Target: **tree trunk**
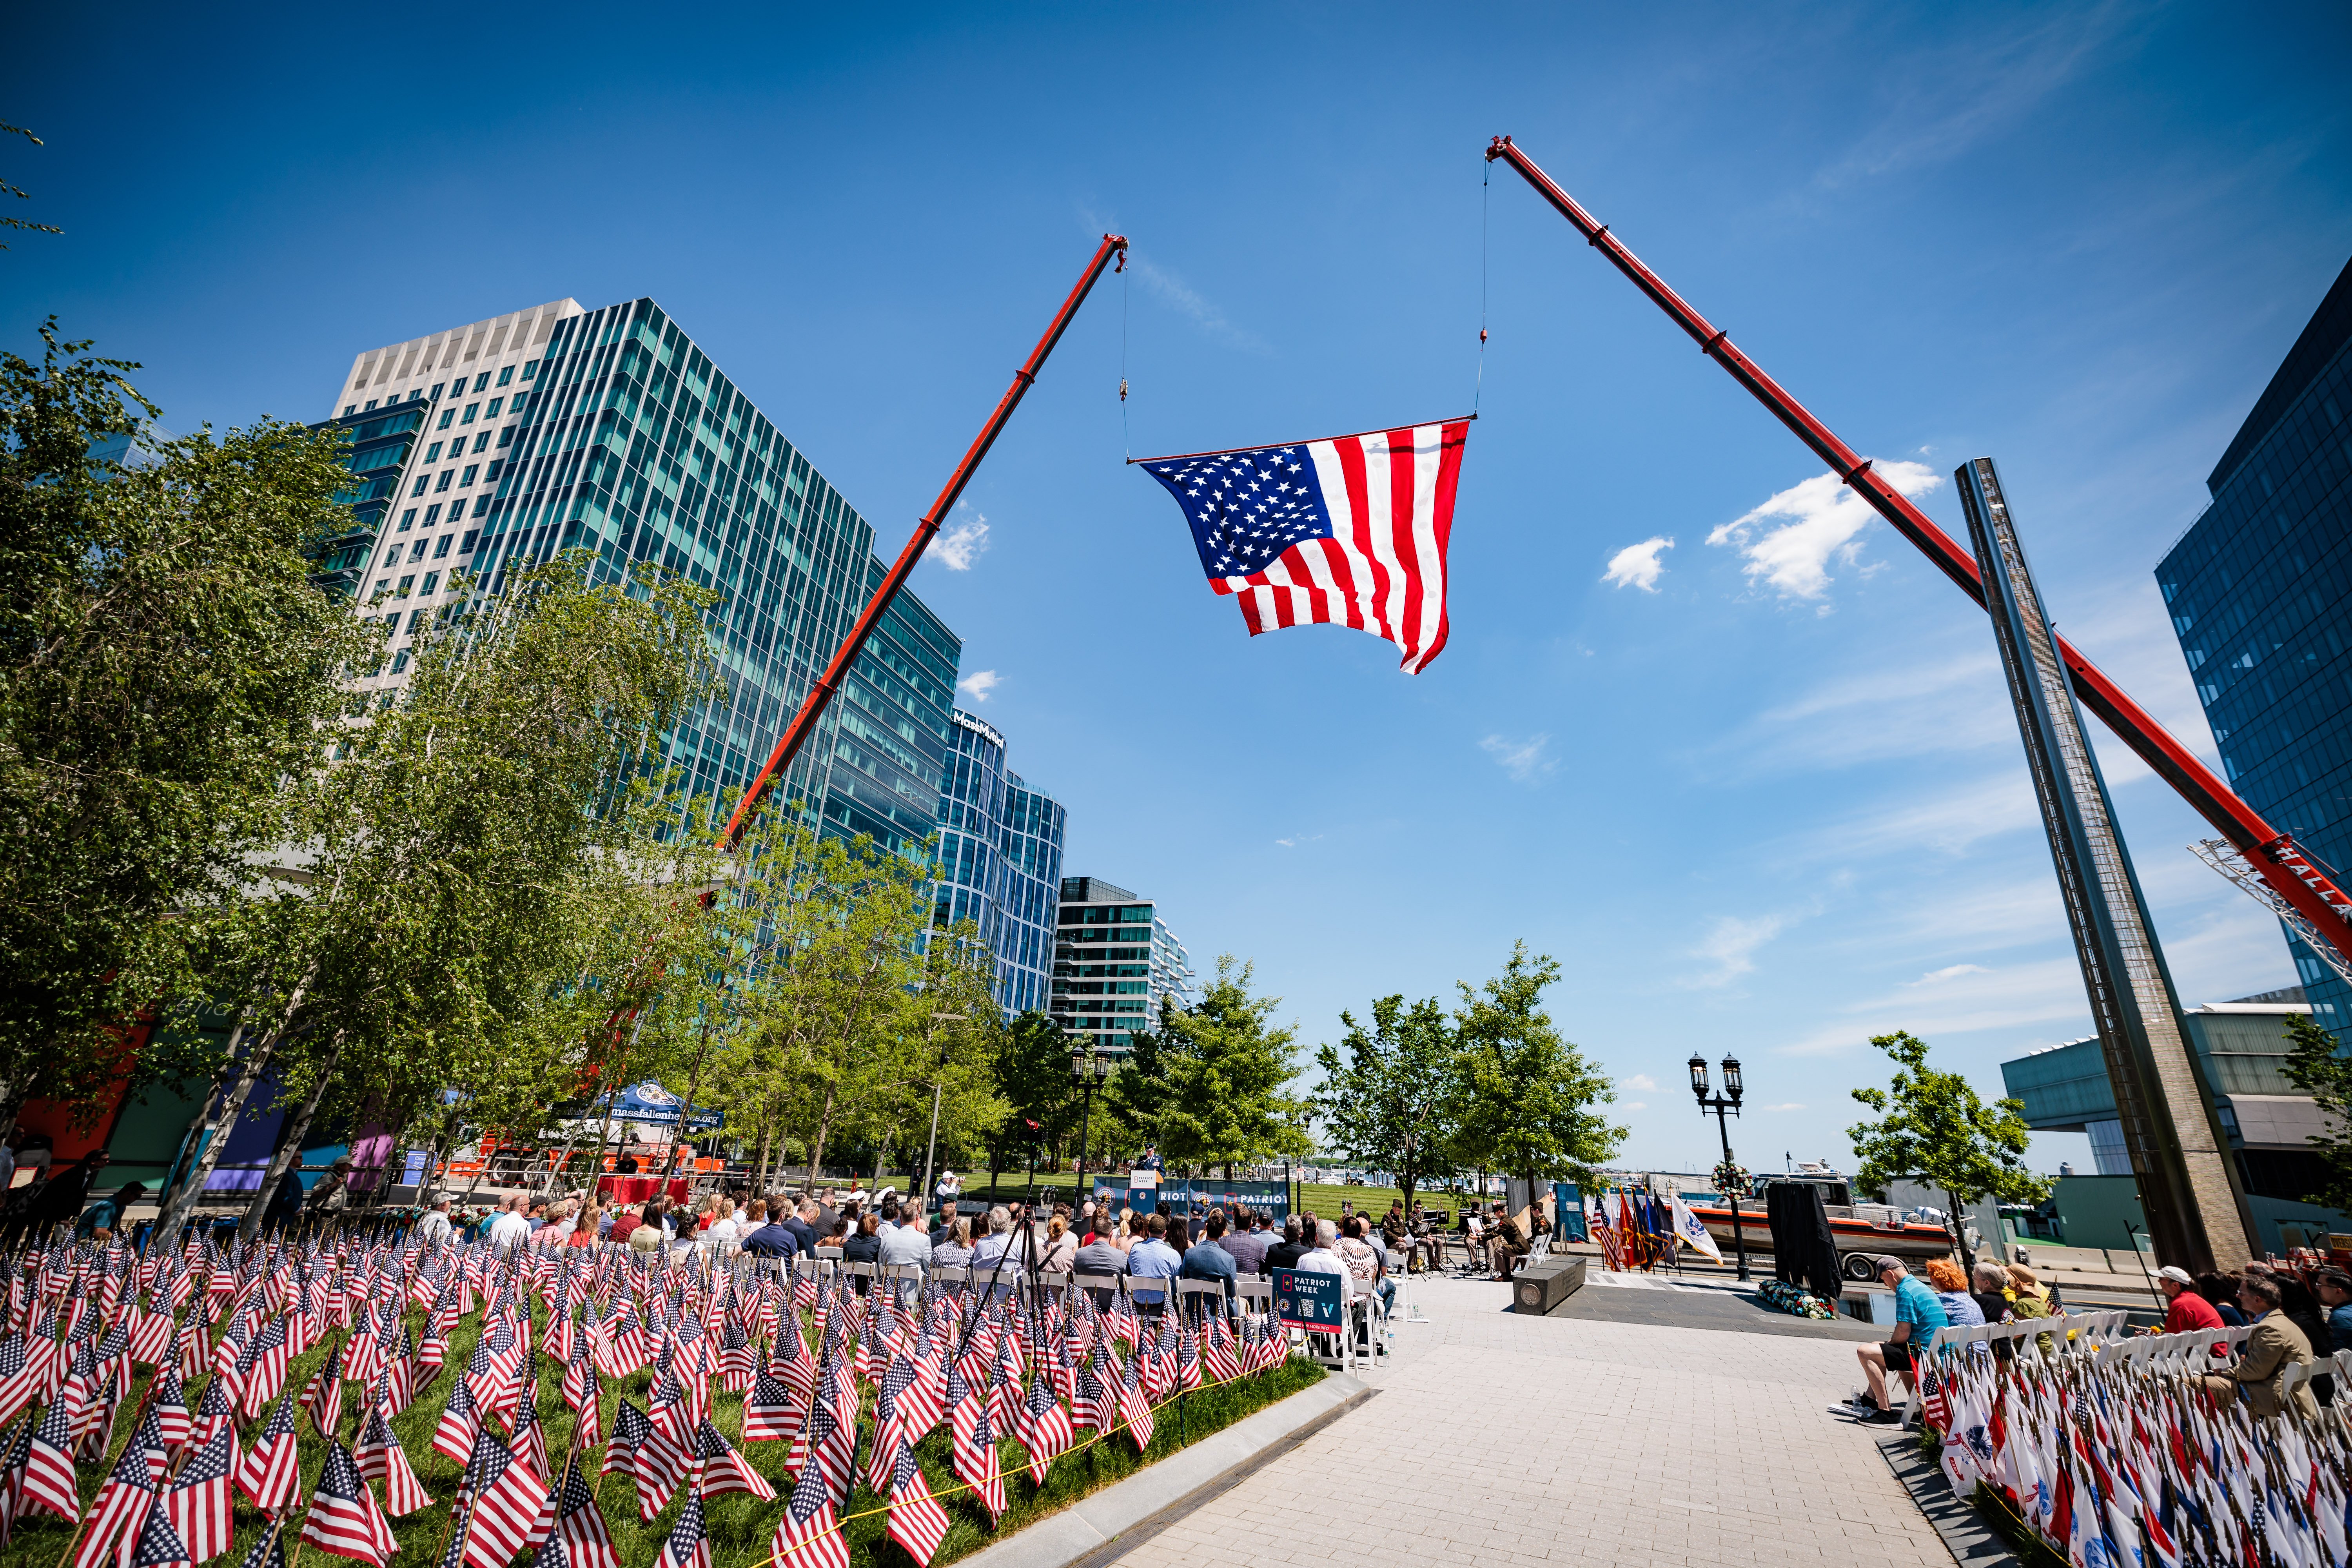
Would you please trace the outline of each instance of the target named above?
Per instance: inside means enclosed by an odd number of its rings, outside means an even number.
[[[310,1097],[286,1128],[278,1151],[274,1154],[260,1186],[238,1227],[237,1239],[247,1240],[258,1230],[278,1183],[285,1176],[289,1163],[299,1159],[301,1145],[324,1095],[340,1055],[341,1037],[339,1034],[319,1071],[318,1079]]]
[[[1974,1254],[1966,1242],[1966,1215],[1950,1189],[1946,1188],[1942,1191],[1947,1199],[1948,1222],[1958,1251],[1960,1255],[1963,1272],[1969,1276],[1969,1286],[1973,1287]]]
[[[665,1180],[674,1173],[679,1152],[682,1148],[707,1058],[711,1028],[706,1016],[687,1094],[680,1107],[678,1120],[666,1161],[663,1174]]]
[[[753,1184],[755,1195],[765,1195],[765,1177],[772,1131],[772,1128],[762,1123],[753,1166]]]
[[[216,1167],[230,1135],[273,1052],[277,1037],[254,1046],[241,1065],[235,1055],[246,1031],[242,1018],[229,1041],[228,1058],[224,1064],[220,1089],[207,1100],[208,1105],[217,1102],[217,1110],[196,1129],[198,1146],[188,1173],[175,1190],[166,1194],[152,1233],[158,1239],[173,1237]],[[298,989],[293,1005],[299,1006],[301,993]]]
[[[809,1163],[803,1185],[803,1194],[812,1194],[815,1188],[822,1160],[829,1137],[830,1126],[835,1107],[836,1090],[829,1085],[815,1139],[811,1147]]]

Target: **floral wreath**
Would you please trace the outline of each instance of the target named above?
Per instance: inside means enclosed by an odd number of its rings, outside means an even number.
[[[1712,1173],[1712,1178],[1719,1194],[1727,1199],[1736,1196],[1747,1196],[1749,1192],[1749,1173],[1733,1160],[1727,1159],[1717,1163]]]

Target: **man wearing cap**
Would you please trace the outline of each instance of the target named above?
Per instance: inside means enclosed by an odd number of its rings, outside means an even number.
[[[1924,1345],[1937,1330],[1948,1326],[1949,1319],[1938,1299],[1919,1280],[1910,1276],[1900,1259],[1888,1255],[1876,1259],[1880,1281],[1894,1292],[1896,1321],[1889,1342],[1856,1346],[1856,1353],[1869,1384],[1867,1394],[1858,1394],[1844,1405],[1831,1406],[1832,1413],[1854,1415],[1864,1424],[1898,1425],[1904,1416],[1889,1401],[1885,1375],[1891,1372],[1900,1377],[1907,1389],[1912,1381],[1915,1346]]]
[[[2169,1303],[2165,1321],[2159,1332],[2171,1333],[2210,1329],[2221,1329],[2224,1325],[2215,1307],[2194,1289],[2194,1279],[2184,1269],[2177,1266],[2165,1266],[2150,1277]]]

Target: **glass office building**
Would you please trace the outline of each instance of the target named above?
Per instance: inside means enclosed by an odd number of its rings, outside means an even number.
[[[361,686],[384,703],[405,679],[417,632],[470,596],[497,595],[512,569],[576,547],[596,552],[599,576],[616,580],[637,561],[657,562],[721,593],[710,626],[729,694],[690,716],[670,737],[670,757],[698,791],[740,792],[749,782],[886,570],[873,553],[873,529],[649,298],[590,311],[566,299],[360,353],[342,380],[331,421],[355,432],[353,527],[323,557],[322,570],[354,596],[355,613],[387,626],[386,659]],[[914,852],[936,828],[961,643],[913,594],[901,592],[779,790],[819,813],[828,832],[867,835]]]
[[[2347,265],[2208,479],[2212,502],[2164,557],[2156,574],[2230,782],[2266,819],[2341,874],[2352,868],[2352,264]],[[2315,1021],[2352,1043],[2352,990],[2298,940],[2288,943]]]
[[[1062,879],[1052,984],[1052,1014],[1067,1035],[1092,1040],[1100,1050],[1122,1055],[1131,1047],[1131,1032],[1158,1026],[1163,1003],[1171,998],[1181,1007],[1197,1002],[1197,983],[1185,949],[1151,902],[1096,877]]]
[[[1066,821],[1066,808],[1006,768],[1006,739],[986,721],[959,709],[952,713],[951,756],[939,804],[940,866],[932,925],[940,931],[970,919],[996,955],[996,998],[1008,1016],[1047,1007]]]

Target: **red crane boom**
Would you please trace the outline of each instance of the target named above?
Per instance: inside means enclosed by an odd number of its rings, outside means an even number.
[[[762,769],[748,787],[727,828],[725,841],[730,847],[738,841],[768,784],[787,768],[838,689],[848,670],[1034,380],[1036,375],[1114,255],[1118,258],[1117,270],[1123,271],[1128,242],[1124,237],[1106,234],[1079,279],[933,503],[776,744]]]
[[[2057,641],[2077,698],[2229,841],[2278,901],[2303,918],[2298,925],[2336,949],[2329,960],[2352,957],[2352,900],[2285,834],[2276,830],[2069,641]],[[1753,395],[1847,484],[1982,608],[1986,600],[1972,552],[1962,547],[1873,470],[1870,461],[1860,457],[1642,262],[1504,135],[1486,149],[1487,161],[1505,161],[1737,381]]]

